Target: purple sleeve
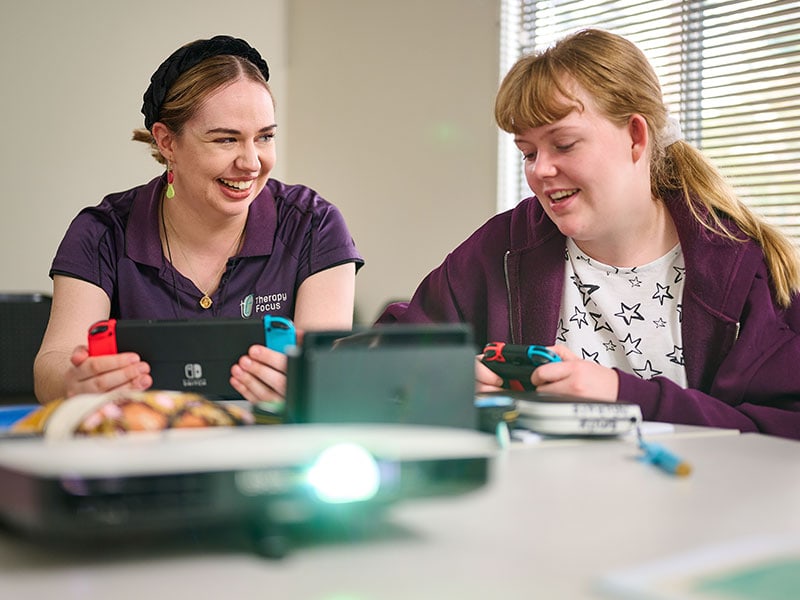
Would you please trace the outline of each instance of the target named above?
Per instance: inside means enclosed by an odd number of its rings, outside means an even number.
[[[766,297],[762,286],[752,288],[749,298],[748,307],[743,316],[741,334],[716,371],[707,394],[695,389],[684,389],[667,379],[659,377],[647,380],[619,371],[619,399],[637,403],[641,406],[644,419],[738,429],[800,439],[800,379],[797,375],[797,366],[800,362],[800,336],[792,329],[798,322],[800,311],[800,298],[796,298],[791,307],[785,311],[775,310]]]
[[[313,189],[300,185],[287,185],[271,179],[272,193],[277,198],[277,231],[276,236],[286,250],[297,262],[295,285],[299,287],[306,278],[316,273],[341,264],[354,262],[357,270],[363,265],[364,261],[357,249],[341,212],[337,207],[320,196]]]
[[[434,270],[423,280],[415,292],[411,301],[401,301],[388,304],[376,322],[380,324],[401,323],[436,323],[461,322],[466,320],[457,306],[455,297],[448,281],[448,263],[446,262]]]
[[[68,228],[58,248],[49,273],[51,277],[55,275],[64,275],[84,280],[101,288],[111,297],[113,293],[115,278],[114,274],[116,262],[112,248],[112,235],[110,227],[91,211],[85,210],[76,216]]]
[[[324,202],[315,211],[310,239],[310,243],[306,247],[307,255],[301,263],[309,266],[307,272],[301,274],[301,279],[328,268],[349,262],[355,262],[357,271],[364,262],[355,245],[341,212],[334,205]]]
[[[447,256],[443,263],[428,274],[420,284],[409,301],[395,302],[388,305],[377,320],[378,324],[405,323],[470,323],[476,347],[481,348],[489,341],[510,339],[508,316],[507,292],[502,269],[502,252],[487,250],[473,236]]]
[[[737,429],[743,432],[758,432],[800,439],[800,401],[790,399],[767,405],[745,402],[734,406],[695,389],[684,389],[666,378],[658,377],[648,380],[617,370],[619,377],[619,401],[639,403],[645,420]]]

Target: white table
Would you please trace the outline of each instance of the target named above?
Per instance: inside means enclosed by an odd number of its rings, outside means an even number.
[[[151,552],[112,552],[77,556],[53,552],[16,540],[0,536],[0,599],[127,599],[190,598],[197,600],[286,598],[323,600],[494,599],[569,599],[598,598],[597,581],[609,572],[678,554],[709,544],[732,543],[755,536],[787,532],[800,537],[800,443],[761,435],[717,435],[696,430],[693,435],[675,435],[661,441],[692,464],[693,474],[677,479],[635,459],[638,450],[631,442],[601,441],[570,445],[541,445],[506,450],[498,459],[491,484],[478,492],[457,498],[418,500],[393,507],[387,516],[390,528],[364,540],[305,543],[280,562],[237,551],[202,546]]]

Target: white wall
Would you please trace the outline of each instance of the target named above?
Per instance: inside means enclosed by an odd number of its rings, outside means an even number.
[[[309,184],[342,209],[367,263],[358,278],[357,310],[362,321],[370,321],[385,299],[409,295],[422,276],[454,246],[493,212],[495,203],[495,130],[491,117],[492,96],[496,90],[499,0],[238,0],[230,4],[211,0],[69,0],[29,0],[4,7],[0,27],[0,113],[3,117],[4,143],[0,144],[3,193],[0,199],[0,271],[2,291],[50,291],[48,267],[65,228],[81,207],[98,203],[105,194],[144,182],[161,171],[143,144],[130,141],[131,130],[141,125],[141,97],[156,66],[181,43],[225,32],[248,39],[269,60],[281,127],[276,178]]]

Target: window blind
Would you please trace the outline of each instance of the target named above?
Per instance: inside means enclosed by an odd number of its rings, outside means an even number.
[[[747,204],[772,223],[777,225],[800,246],[800,0],[611,0],[504,0],[501,77],[520,55],[546,47],[567,34],[586,27],[605,29],[629,38],[644,51],[659,76],[666,105],[680,121],[685,139],[702,150],[722,172]],[[509,149],[510,137],[501,133],[501,209],[508,208],[531,193],[523,178],[520,154]]]

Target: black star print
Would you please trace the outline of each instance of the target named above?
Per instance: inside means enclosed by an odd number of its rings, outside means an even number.
[[[666,322],[663,318],[659,318],[658,320],[653,321],[653,324],[654,322],[656,328],[662,328],[666,327]]]
[[[632,307],[627,306],[625,303],[621,303],[621,311],[613,315],[622,318],[629,327],[631,323],[634,319],[643,321],[644,319],[638,311],[641,305],[640,303],[639,303]]]
[[[638,278],[638,276],[634,276],[634,278],[628,280],[630,282],[632,287],[639,287],[641,286],[641,282]]]
[[[564,327],[563,319],[559,319],[559,325],[558,323],[559,332],[556,339],[562,342],[566,342],[566,335],[570,329]]]
[[[599,352],[590,353],[584,348],[582,348],[582,358],[585,360],[591,360],[599,365]]]
[[[629,347],[630,349],[625,351],[625,355],[636,354],[642,354],[642,351],[638,349],[639,344],[641,343],[642,339],[640,338],[634,340],[629,332],[627,337],[621,341],[624,347]]]
[[[591,294],[599,289],[599,285],[587,284],[582,284],[577,287],[582,296],[584,306],[588,306],[588,305],[591,300]]]
[[[673,266],[673,270],[674,269],[676,273],[674,281],[674,283],[677,283],[681,281],[685,275],[685,267],[681,267]]]
[[[587,257],[583,255],[580,253],[576,253],[575,257],[574,257],[576,261],[584,261],[588,263],[586,264],[591,264],[591,260]],[[566,254],[569,256],[569,253]]]
[[[676,307],[676,310],[678,314],[678,322],[681,323],[682,323],[682,303],[678,303]]]
[[[660,304],[663,306],[665,300],[674,298],[669,291],[669,286],[663,286],[658,282],[656,283],[657,289],[656,293],[651,298],[659,300]]]
[[[594,322],[594,331],[606,330],[610,332],[612,331],[611,327],[608,324],[602,317],[602,314],[589,312],[589,314],[592,318]]]
[[[644,367],[640,369],[633,369],[636,374],[643,379],[650,379],[663,373],[655,369],[652,365],[650,360],[647,360]]]
[[[575,322],[578,326],[579,331],[583,325],[588,325],[588,322],[586,318],[586,313],[582,311],[576,306],[573,316],[568,320],[571,322]]]
[[[583,284],[579,277],[577,275],[573,275],[570,279],[581,294],[584,306],[587,306],[591,299],[591,294],[598,290],[600,286],[593,284]]]
[[[605,348],[608,352],[613,352],[616,350],[616,346],[612,340],[607,341],[603,344]]]
[[[667,354],[666,356],[672,363],[677,364],[683,366],[684,364],[684,360],[681,347],[673,346],[673,351]]]

